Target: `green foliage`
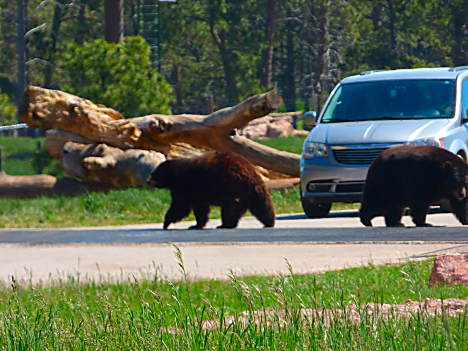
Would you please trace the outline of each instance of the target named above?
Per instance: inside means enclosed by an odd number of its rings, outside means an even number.
[[[11,102],[9,100],[8,95],[4,94],[0,94],[0,125],[6,125],[13,124],[17,123],[16,113],[16,109],[15,105]]]
[[[53,158],[47,150],[45,146],[43,146],[34,153],[31,159],[31,165],[33,169],[39,171],[43,174],[48,174],[56,177],[60,177],[65,176],[65,174],[61,167],[59,160]]]
[[[64,54],[65,66],[70,78],[71,84],[63,86],[63,90],[79,96],[115,109],[125,116],[130,117],[155,113],[170,114],[169,102],[172,89],[162,75],[158,73],[156,68],[152,66],[149,57],[150,49],[148,44],[140,37],[126,37],[122,44],[107,43],[103,38],[83,45],[71,44]]]
[[[167,111],[169,103],[174,113],[206,114],[211,110],[233,105],[250,96],[274,87],[288,104],[288,110],[293,109],[296,101],[303,100],[308,106],[315,95],[314,105],[323,104],[327,95],[340,79],[360,71],[387,68],[407,68],[429,66],[467,65],[468,37],[464,28],[468,26],[467,6],[465,0],[409,0],[375,1],[356,0],[330,1],[291,0],[277,1],[276,21],[274,30],[271,87],[261,87],[260,78],[265,70],[262,55],[270,44],[267,38],[267,21],[271,0],[226,1],[226,0],[161,2],[162,72],[172,86],[172,92],[164,86],[162,77],[155,78],[154,68],[150,68],[147,47],[143,48],[143,39],[138,43],[131,38],[137,34],[137,1],[124,1],[124,30],[128,43],[114,47],[103,42],[104,30],[104,3],[99,0],[80,1],[71,6],[62,6],[57,46],[52,45],[54,35],[51,27],[57,3],[64,5],[67,1],[47,2],[32,0],[27,2],[28,30],[46,23],[46,27],[28,37],[28,76],[30,84],[42,86],[46,81],[45,76],[52,66],[44,64],[46,60],[54,65],[51,86],[55,89],[65,89],[117,109],[127,116]],[[0,90],[14,99],[17,75],[15,22],[16,6],[15,1],[0,1]],[[41,9],[34,11],[42,3]],[[154,102],[160,98],[165,101]]]

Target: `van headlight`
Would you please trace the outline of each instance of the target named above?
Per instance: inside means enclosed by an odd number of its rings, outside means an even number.
[[[422,139],[417,139],[410,141],[409,141],[405,144],[410,145],[419,145],[432,146],[441,147],[442,143],[438,140],[434,138],[426,138]]]
[[[306,141],[303,146],[303,157],[306,159],[312,159],[316,157],[328,157],[328,152],[325,144],[310,142]]]

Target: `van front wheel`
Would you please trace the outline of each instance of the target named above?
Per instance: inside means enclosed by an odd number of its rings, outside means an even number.
[[[306,215],[310,218],[319,218],[326,217],[330,211],[331,207],[331,203],[313,203],[306,199],[301,196],[301,200],[303,209]]]

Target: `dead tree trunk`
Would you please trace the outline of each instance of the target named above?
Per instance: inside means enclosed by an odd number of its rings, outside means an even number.
[[[131,149],[124,151],[120,149],[111,147],[105,144],[99,144],[85,145],[71,142],[67,142],[64,146],[61,154],[60,161],[62,168],[67,175],[93,182],[103,183],[112,185],[116,187],[128,187],[136,185],[146,187],[146,181],[150,174],[166,158],[162,154],[154,151]]]
[[[24,103],[20,111],[22,120],[30,126],[44,130],[53,129],[75,134],[98,143],[104,143],[124,150],[131,149],[153,150],[165,154],[168,158],[180,156],[184,151],[196,148],[235,152],[247,158],[254,164],[273,171],[295,177],[299,177],[299,155],[281,151],[261,145],[243,137],[236,135],[236,129],[243,127],[252,120],[266,115],[280,107],[284,102],[274,91],[254,96],[235,106],[217,111],[207,116],[182,114],[173,116],[155,115],[125,119],[116,111],[64,92],[29,86],[25,91]]]
[[[88,192],[105,192],[115,188],[111,185],[99,183],[83,182],[70,178],[58,178],[48,175],[22,176],[8,176],[4,172],[0,172],[0,198],[14,198],[18,199],[25,198],[34,198],[42,196],[76,196],[84,194]]]

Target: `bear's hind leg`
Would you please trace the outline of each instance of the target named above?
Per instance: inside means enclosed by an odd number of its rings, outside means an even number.
[[[171,205],[171,206],[166,214],[164,223],[163,228],[167,229],[170,224],[179,221],[183,218],[189,215],[191,210],[191,206],[181,201],[173,201]]]
[[[385,218],[385,222],[387,227],[397,227],[404,226],[404,225],[401,221],[402,216],[403,216],[405,209],[405,208],[398,207],[394,207],[394,208],[389,209],[384,216]]]
[[[251,195],[250,200],[246,203],[247,207],[254,216],[266,227],[273,227],[275,224],[275,215],[273,202],[270,194],[267,188],[263,185],[257,185]]]
[[[203,229],[203,228],[206,224],[208,220],[208,216],[210,209],[211,208],[207,205],[198,205],[193,207],[193,210],[195,215],[196,221],[196,225],[190,227],[189,229]]]
[[[242,215],[246,210],[242,208],[242,206],[237,202],[235,203],[223,204],[221,207],[221,211],[222,225],[217,227],[220,228],[236,228],[239,220]]]
[[[416,226],[432,226],[431,224],[427,223],[426,222],[426,215],[429,209],[429,206],[426,206],[418,204],[413,204],[410,206],[410,210],[411,216],[413,221]]]

